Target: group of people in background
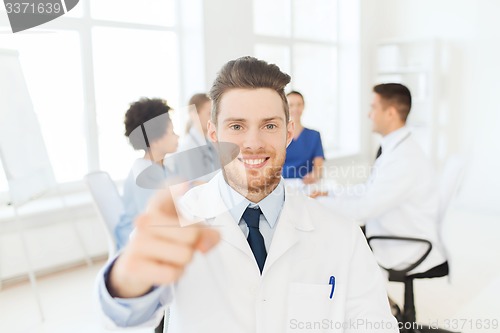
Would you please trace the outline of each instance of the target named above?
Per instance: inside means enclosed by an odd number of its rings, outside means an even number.
[[[123,198],[125,209],[115,230],[115,237],[117,241],[117,248],[121,249],[127,242],[134,227],[133,222],[136,216],[145,209],[148,201],[156,191],[157,187],[170,177],[176,176],[180,173],[188,178],[194,174],[201,174],[192,169],[209,170],[217,170],[219,166],[217,152],[207,136],[207,124],[210,118],[211,108],[211,101],[206,93],[197,93],[192,96],[188,103],[188,119],[184,135],[180,138],[174,131],[169,113],[171,108],[165,100],[144,98],[132,103],[125,114],[125,134],[134,150],[144,150],[144,156],[135,161],[124,183],[123,192]],[[303,126],[301,119],[305,106],[304,96],[299,91],[291,91],[286,95],[290,112],[290,118],[295,124],[293,138],[287,149],[282,174],[285,179],[298,179],[304,184],[312,184],[321,180],[324,160],[325,158],[320,133],[315,130]],[[192,149],[198,149],[191,154],[178,156],[173,166],[164,162],[164,156],[179,151],[188,151]],[[197,177],[196,185],[206,182],[215,174],[207,171],[208,175]]]
[[[411,108],[411,93],[403,84],[390,83],[374,86],[370,115],[373,131],[382,135],[381,145],[377,154],[373,172],[365,184],[357,185],[356,190],[345,189],[335,194],[312,192],[311,196],[316,197],[327,206],[365,224],[367,235],[393,235],[424,238],[431,240],[435,247],[430,256],[416,271],[421,271],[446,261],[438,241],[437,218],[439,204],[434,172],[430,162],[413,138],[405,125]],[[211,102],[207,94],[197,93],[189,101],[189,118],[185,133],[179,144],[179,136],[175,134],[169,114],[171,108],[165,100],[143,98],[131,104],[125,115],[125,134],[134,150],[144,150],[144,156],[135,161],[124,184],[123,197],[125,210],[115,231],[118,249],[122,248],[127,242],[136,216],[145,209],[147,203],[159,184],[169,177],[179,173],[175,169],[183,169],[184,174],[191,174],[185,170],[209,164],[208,170],[216,171],[219,166],[217,152],[207,135],[207,124],[210,118]],[[303,125],[301,119],[305,106],[304,96],[300,92],[293,90],[286,95],[291,119],[295,124],[293,138],[287,148],[282,173],[284,179],[300,179],[302,184],[312,184],[321,180],[325,158],[320,133]],[[371,246],[381,262],[386,267],[402,267],[420,255],[421,251],[415,251],[413,246],[379,244]],[[163,156],[179,151],[185,151],[206,147],[186,156],[189,161],[178,158],[177,166],[171,169],[164,165]],[[198,179],[196,184],[207,182],[215,173],[209,173]]]
[[[160,321],[166,308],[170,308],[169,332],[284,332],[294,328],[295,324],[327,318],[337,327],[365,321],[385,324],[374,329],[367,326],[354,331],[397,333],[397,322],[390,312],[382,275],[359,227],[345,217],[286,185],[281,172],[288,156],[300,172],[296,174],[288,167],[289,176],[302,177],[307,183],[319,180],[324,157],[319,133],[304,129],[299,119],[304,105],[303,97],[296,92],[286,96],[284,89],[291,78],[276,66],[251,57],[243,57],[226,63],[218,74],[209,93],[213,105],[206,136],[218,150],[227,142],[238,150],[237,155],[229,161],[223,151],[218,154],[224,167],[207,183],[194,186],[175,203],[171,191],[158,191],[149,203],[147,211],[136,218],[134,235],[117,257],[107,263],[98,277],[98,295],[102,311],[111,327],[152,326]],[[147,127],[145,123],[140,129],[147,138]],[[198,147],[173,154],[183,155]],[[288,155],[287,146],[296,151]],[[153,163],[166,164],[155,158]],[[320,146],[311,150],[310,144]],[[302,152],[308,152],[305,160]]]
[[[376,157],[373,171],[368,180],[354,191],[312,193],[311,196],[328,209],[366,225],[365,233],[367,237],[375,235],[390,235],[428,239],[433,244],[433,250],[426,260],[413,271],[423,272],[446,262],[439,240],[437,223],[439,203],[436,181],[432,165],[414,139],[406,125],[412,102],[410,90],[402,84],[389,83],[375,86],[369,116],[373,126],[372,130],[382,136],[381,145]],[[116,235],[119,249],[125,245],[133,228],[133,222],[139,213],[145,210],[148,201],[155,191],[154,184],[160,184],[167,178],[178,173],[180,168],[184,172],[192,166],[209,165],[205,170],[214,171],[220,168],[217,152],[207,133],[207,125],[211,116],[212,102],[206,94],[195,94],[190,100],[189,122],[184,136],[178,145],[179,136],[175,134],[169,114],[170,107],[164,100],[143,98],[131,104],[125,116],[125,133],[134,149],[145,151],[144,156],[135,161],[124,185],[123,197],[125,209],[116,230]],[[312,184],[321,181],[325,159],[320,133],[303,125],[301,119],[305,106],[304,96],[299,91],[291,91],[286,95],[290,119],[294,124],[292,137],[286,149],[286,156],[282,170],[283,179],[300,179],[303,184]],[[371,245],[378,263],[387,268],[406,267],[417,259],[424,250],[411,244],[396,244],[388,242]],[[177,151],[184,152],[201,148],[196,154],[188,155],[190,163],[182,163],[170,170],[164,163],[164,156]],[[208,182],[215,173],[203,172],[203,176],[196,179],[194,185]],[[195,174],[201,176],[199,169]]]

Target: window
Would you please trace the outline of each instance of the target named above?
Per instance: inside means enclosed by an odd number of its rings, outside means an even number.
[[[91,16],[96,19],[113,21],[118,22],[126,22],[171,27],[175,26],[175,3],[171,0],[142,0],[139,2],[132,0],[90,0]]]
[[[284,71],[291,75],[292,81],[287,90],[299,90],[304,96],[306,106],[302,120],[305,125],[321,132],[325,152],[328,157],[357,153],[359,149],[359,125],[353,130],[352,124],[359,121],[359,108],[359,94],[354,85],[360,79],[351,76],[359,72],[359,61],[356,49],[359,41],[357,36],[359,17],[357,1],[349,0],[283,0],[272,2],[261,0],[254,0],[254,26],[255,42],[254,51],[256,56],[276,64]],[[349,84],[350,93],[345,93],[341,83]],[[347,134],[345,128],[350,129]]]
[[[79,181],[90,170],[100,169],[110,172],[113,178],[124,178],[138,154],[131,149],[124,135],[123,119],[129,103],[141,97],[157,97],[166,99],[173,106],[180,105],[178,41],[175,17],[176,0],[144,0],[139,2],[129,0],[79,1],[77,6],[65,15],[40,27],[13,34],[3,7],[0,13],[0,48],[18,50],[22,67],[57,181],[61,183]],[[7,191],[7,184],[2,171],[0,179],[0,192]]]
[[[178,98],[179,94],[177,80],[177,53],[172,51],[172,46],[177,44],[175,33],[168,31],[146,31],[138,29],[132,29],[97,27],[92,30],[94,57],[96,104],[97,115],[99,155],[100,168],[109,172],[115,177],[125,178],[131,167],[131,161],[139,152],[134,152],[124,136],[124,114],[130,102],[137,100],[143,96],[165,98],[170,105],[179,105]],[[127,157],[125,164],[123,159],[116,159],[120,156]]]
[[[0,34],[0,44],[2,48],[18,50],[25,78],[35,111],[38,118],[53,169],[58,181],[63,182],[71,181],[85,174],[87,169],[87,163],[84,121],[82,74],[81,65],[81,51],[79,35],[74,31],[60,31],[56,33],[39,31],[39,33],[23,33],[13,36],[9,34]]]

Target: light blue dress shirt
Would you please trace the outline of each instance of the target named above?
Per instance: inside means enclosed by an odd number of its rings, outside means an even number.
[[[162,286],[155,288],[150,292],[143,296],[135,298],[114,298],[109,294],[105,283],[109,272],[115,260],[107,264],[98,278],[98,292],[101,306],[105,314],[117,325],[121,327],[127,327],[140,325],[150,319],[157,309],[172,300],[172,291],[170,286]],[[268,252],[275,231],[276,224],[280,215],[285,199],[285,191],[284,180],[282,179],[276,188],[266,197],[258,203],[251,202],[233,189],[225,182],[223,177],[219,177],[219,189],[221,197],[224,203],[229,209],[230,213],[239,226],[247,238],[248,234],[248,228],[242,217],[247,206],[254,207],[260,207],[262,213],[260,223],[260,230],[264,238],[266,249]]]
[[[253,203],[237,192],[226,183],[223,177],[219,177],[219,188],[222,199],[224,203],[229,209],[231,215],[235,221],[239,221],[238,224],[245,236],[248,237],[249,230],[247,225],[242,218],[243,213],[248,206],[252,208],[260,207],[262,214],[260,218],[259,227],[260,231],[263,236],[267,252],[269,252],[270,246],[274,233],[276,224],[282,209],[285,198],[285,192],[284,180],[282,179],[276,188],[266,197],[258,203]]]

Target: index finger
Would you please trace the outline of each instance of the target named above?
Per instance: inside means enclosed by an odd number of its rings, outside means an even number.
[[[150,200],[146,211],[148,215],[155,217],[160,217],[161,224],[171,226],[179,226],[183,227],[192,225],[201,221],[200,219],[197,219],[187,212],[180,202],[182,197],[189,189],[188,182],[180,182],[174,179],[174,180],[165,182],[162,189],[158,190]]]
[[[163,185],[153,196],[149,201],[146,211],[147,214],[155,215],[159,215],[169,218],[165,221],[171,221],[171,224],[184,225],[181,220],[185,220],[182,214],[179,205],[179,200],[189,189],[187,183],[176,183],[173,181],[166,181]],[[177,223],[173,222],[177,220]]]

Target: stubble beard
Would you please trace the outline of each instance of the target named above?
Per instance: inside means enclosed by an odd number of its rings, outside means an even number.
[[[223,175],[226,181],[232,188],[252,202],[259,202],[273,191],[281,181],[282,167],[284,160],[284,156],[276,156],[275,158],[271,157],[269,162],[275,161],[273,165],[266,166],[261,170],[246,170],[242,164],[237,159],[228,164],[222,169]]]

